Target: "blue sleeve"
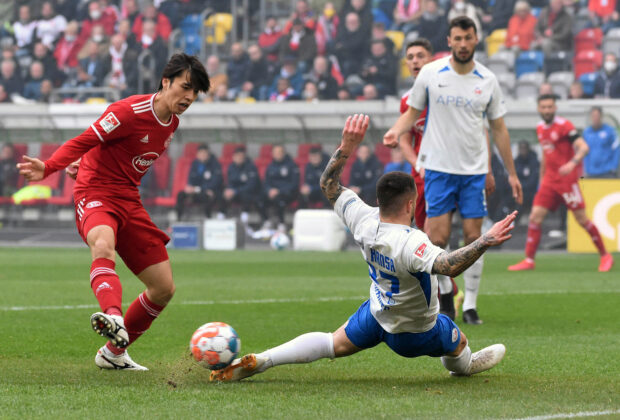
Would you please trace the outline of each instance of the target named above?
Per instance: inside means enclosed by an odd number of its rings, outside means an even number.
[[[617,134],[616,130],[612,127],[610,127],[610,134],[612,141],[611,147],[612,151],[612,158],[613,170],[617,171],[620,164],[620,141]]]

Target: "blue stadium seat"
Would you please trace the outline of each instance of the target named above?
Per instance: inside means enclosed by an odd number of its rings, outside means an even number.
[[[515,65],[515,72],[518,79],[522,74],[542,71],[543,67],[544,59],[544,53],[540,51],[527,51],[521,53],[516,60]]]
[[[192,34],[199,34],[200,32],[202,23],[198,14],[192,14],[187,16],[183,19],[179,25],[179,27],[186,36]]]
[[[588,97],[592,97],[594,95],[595,81],[597,77],[597,72],[593,72],[591,73],[587,73],[583,74],[578,78],[581,83],[583,88],[584,95]]]

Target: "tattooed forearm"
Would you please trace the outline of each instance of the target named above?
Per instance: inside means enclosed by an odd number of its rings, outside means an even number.
[[[342,192],[343,192],[344,188],[340,183],[340,177],[348,157],[348,155],[343,153],[339,147],[332,156],[321,176],[320,185],[322,192],[333,206]]]
[[[434,261],[432,273],[435,274],[442,274],[452,277],[456,277],[468,268],[490,247],[489,239],[484,235],[468,245],[451,252],[446,252],[439,255]]]

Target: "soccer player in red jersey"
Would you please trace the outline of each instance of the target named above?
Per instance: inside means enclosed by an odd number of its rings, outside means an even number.
[[[129,357],[126,348],[143,334],[172,298],[175,290],[170,263],[165,246],[169,239],[151,220],[141,202],[137,187],[142,177],[154,162],[168,147],[179,122],[178,118],[194,101],[199,93],[208,91],[210,82],[204,67],[196,57],[175,53],[164,68],[158,92],[152,94],[131,96],[110,105],[101,117],[80,135],[66,142],[46,162],[26,156],[18,166],[22,175],[29,181],[40,180],[81,158],[73,193],[76,211],[76,223],[79,234],[90,248],[92,259],[90,275],[91,287],[102,310],[90,316],[93,330],[109,340],[97,353],[95,362],[98,367],[108,369],[147,370]],[[115,269],[115,260],[117,252],[129,269],[145,284],[146,288],[122,315],[122,286]]]
[[[585,210],[585,203],[579,187],[578,181],[582,171],[582,162],[589,150],[587,143],[579,134],[571,122],[563,118],[555,116],[557,108],[555,94],[540,95],[538,99],[538,111],[543,120],[538,124],[536,129],[538,138],[543,150],[543,158],[541,166],[541,181],[539,189],[534,198],[533,205],[529,220],[529,225],[525,250],[526,259],[507,268],[511,271],[533,270],[535,266],[534,258],[537,250],[541,235],[541,225],[548,212],[554,210],[563,203],[571,210],[577,221],[590,235],[601,256],[599,270],[603,272],[609,271],[613,264],[613,256],[606,251],[604,244],[597,228],[587,216]]]

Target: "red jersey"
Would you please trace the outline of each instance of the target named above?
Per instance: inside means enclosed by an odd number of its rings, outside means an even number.
[[[553,180],[572,183],[578,179],[581,173],[582,164],[578,165],[573,172],[565,176],[558,175],[558,171],[560,167],[571,160],[574,155],[573,142],[580,136],[571,122],[563,118],[556,116],[551,124],[547,124],[543,121],[539,122],[536,129],[538,139],[542,147],[545,167],[544,179],[551,181]]]
[[[413,141],[413,148],[417,156],[419,152],[426,122],[426,117],[427,109],[424,109],[421,113],[418,119],[415,123],[411,130],[411,133]],[[410,90],[402,96],[400,104],[400,113],[402,114],[406,112],[409,107],[407,103],[408,98],[410,94]],[[412,174],[414,177],[418,177],[418,173],[413,167]]]
[[[136,192],[142,177],[158,157],[166,150],[179,123],[178,117],[173,114],[168,122],[162,122],[156,116],[153,105],[156,94],[131,96],[110,105],[101,117],[80,135],[68,141],[45,162],[45,176],[64,168],[77,159],[82,157],[75,186],[76,190],[101,187],[107,188],[112,187],[132,190]]]

